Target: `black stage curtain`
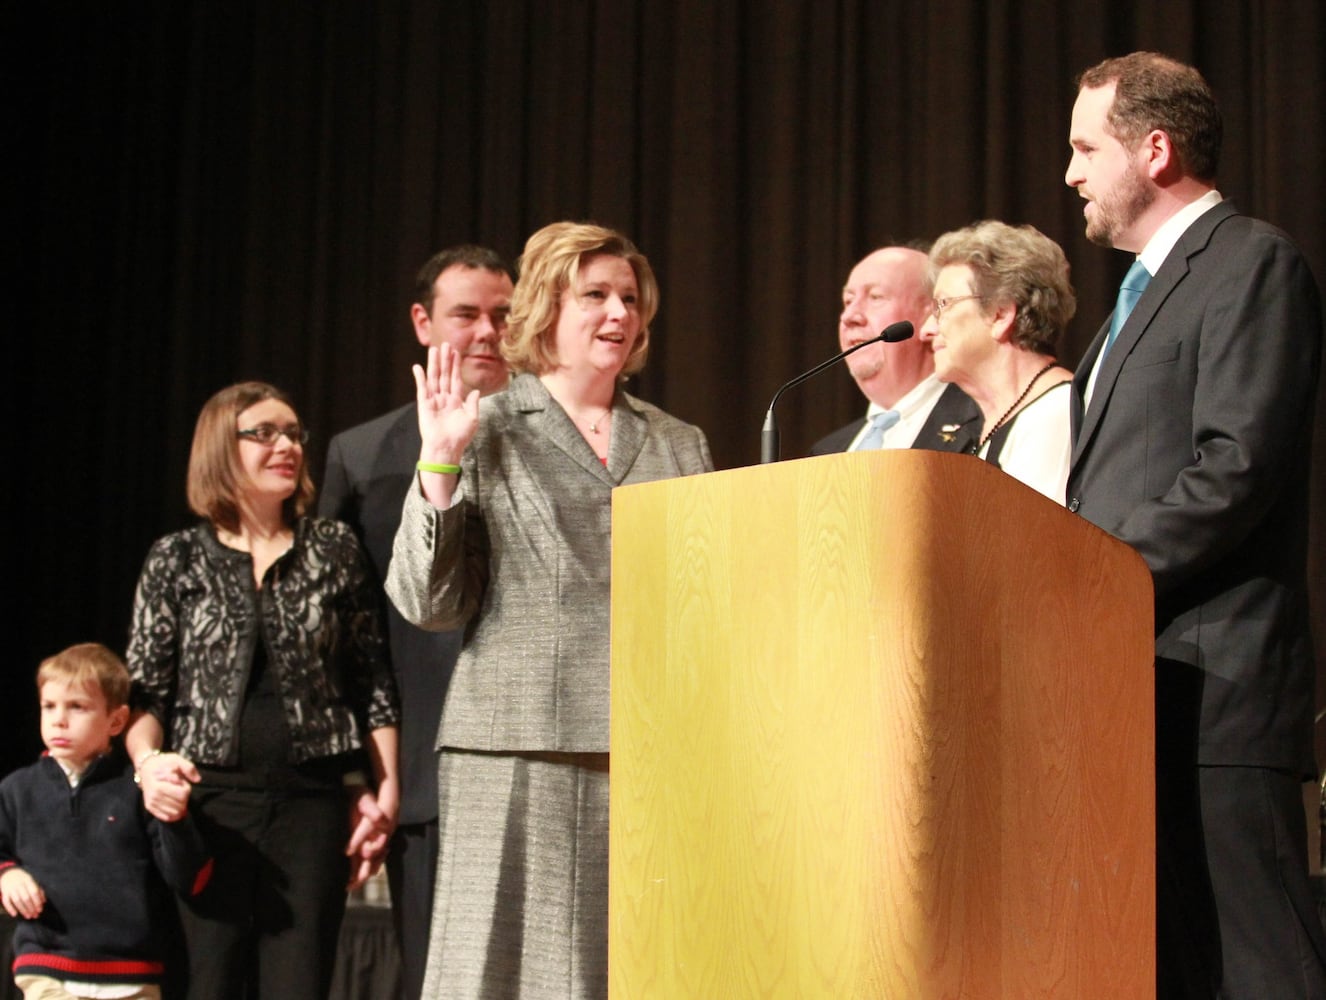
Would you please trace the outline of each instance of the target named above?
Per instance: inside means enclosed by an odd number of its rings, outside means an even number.
[[[884,242],[927,238],[985,216],[1034,224],[1063,244],[1081,301],[1062,356],[1074,364],[1108,309],[1127,259],[1084,241],[1079,198],[1063,184],[1074,74],[1104,57],[1149,47],[1197,64],[1208,76],[1227,114],[1222,193],[1293,234],[1326,281],[1326,9],[1315,0],[1185,0],[1169,3],[1027,0],[527,0],[170,2],[9,4],[0,21],[18,66],[10,102],[11,333],[9,574],[19,596],[9,604],[16,636],[5,673],[7,765],[30,758],[37,744],[31,675],[39,656],[88,638],[123,649],[134,582],[150,540],[189,522],[182,486],[193,419],[207,395],[238,378],[265,378],[292,392],[316,437],[308,450],[318,470],[329,435],[410,398],[409,365],[420,357],[406,320],[412,272],[437,247],[474,240],[515,256],[532,230],[558,218],[594,219],[626,230],[654,262],[664,292],[651,362],[631,389],[707,430],[720,468],[756,462],[762,414],[777,384],[835,351],[840,286],[855,259]],[[841,370],[803,387],[779,405],[785,457],[801,456],[816,438],[860,413],[864,404]],[[1320,540],[1326,463],[1316,462],[1314,587],[1325,598]]]

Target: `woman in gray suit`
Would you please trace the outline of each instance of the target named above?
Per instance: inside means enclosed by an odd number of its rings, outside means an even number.
[[[466,638],[449,690],[439,731],[440,851],[425,997],[604,997],[607,991],[610,497],[614,486],[710,471],[712,464],[703,432],[623,392],[620,382],[643,366],[659,296],[648,260],[619,233],[589,224],[556,223],[531,236],[522,255],[503,352],[515,376],[505,392],[483,399],[464,391],[456,354],[446,345],[430,349],[426,369],[414,366],[422,444],[417,487],[407,495],[387,582],[387,593],[406,619],[426,629],[466,628]]]

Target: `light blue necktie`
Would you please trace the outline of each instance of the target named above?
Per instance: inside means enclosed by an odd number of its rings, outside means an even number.
[[[901,414],[897,411],[887,410],[876,413],[870,420],[870,427],[865,435],[856,446],[855,451],[868,450],[877,450],[881,448],[885,431],[899,422]]]
[[[1113,345],[1119,333],[1151,279],[1150,274],[1139,259],[1135,259],[1124,277],[1119,290],[1108,336],[1101,353],[1101,359],[1105,357]]]

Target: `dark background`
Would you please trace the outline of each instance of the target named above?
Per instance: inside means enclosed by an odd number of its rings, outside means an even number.
[[[631,390],[706,429],[720,468],[755,463],[762,415],[777,384],[835,351],[840,288],[854,260],[882,243],[930,237],[986,216],[1035,225],[1063,244],[1074,269],[1080,311],[1061,354],[1074,364],[1110,307],[1127,256],[1085,242],[1079,197],[1063,185],[1074,74],[1107,56],[1152,47],[1198,65],[1214,87],[1227,119],[1219,189],[1242,208],[1288,229],[1326,279],[1326,6],[1316,0],[1137,3],[1015,0],[670,0],[253,3],[176,0],[166,3],[6,5],[0,23],[9,56],[7,230],[10,237],[9,518],[6,549],[13,645],[3,674],[5,770],[38,749],[31,676],[41,656],[90,638],[123,650],[134,582],[151,539],[189,523],[182,482],[194,418],[209,394],[242,377],[269,380],[291,391],[315,437],[308,450],[317,474],[330,435],[410,399],[409,365],[420,357],[406,318],[412,274],[433,250],[462,241],[483,242],[514,258],[532,230],[558,218],[593,219],[629,233],[654,263],[664,294],[650,363]],[[863,411],[864,403],[842,370],[791,393],[778,408],[786,457]],[[1326,434],[1317,434],[1312,571],[1318,609],[1326,597],[1322,550]]]

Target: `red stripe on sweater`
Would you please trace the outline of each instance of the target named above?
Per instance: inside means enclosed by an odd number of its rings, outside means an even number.
[[[145,977],[160,976],[165,970],[162,962],[126,960],[80,960],[58,955],[38,953],[27,953],[14,957],[13,970],[17,973],[27,966],[38,966],[70,973],[93,975],[131,977]]]

